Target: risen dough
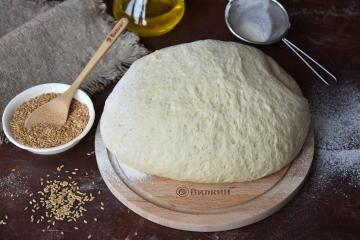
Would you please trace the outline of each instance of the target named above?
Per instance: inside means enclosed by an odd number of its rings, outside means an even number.
[[[175,179],[209,183],[243,181],[253,180],[278,171],[294,159],[301,149],[308,131],[310,117],[307,100],[303,97],[299,88],[293,79],[269,57],[257,49],[236,43],[211,40],[205,40],[166,48],[155,52],[135,62],[117,85],[107,100],[101,120],[101,134],[108,149],[129,166],[146,173]]]

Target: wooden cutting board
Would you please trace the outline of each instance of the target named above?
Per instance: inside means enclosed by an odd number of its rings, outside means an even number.
[[[115,156],[108,151],[104,144],[98,127],[95,140],[95,148],[97,161],[100,172],[105,182],[113,194],[127,207],[144,218],[159,224],[176,229],[207,232],[228,230],[244,226],[261,220],[271,215],[287,203],[298,191],[308,173],[312,162],[314,150],[314,139],[312,131],[308,136],[303,148],[295,160],[288,166],[274,174],[251,182],[218,184],[204,184],[176,181],[170,179],[153,176],[149,176],[141,180],[130,178],[122,168]]]

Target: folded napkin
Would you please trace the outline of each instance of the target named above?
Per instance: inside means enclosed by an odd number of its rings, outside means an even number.
[[[51,82],[72,83],[94,53],[110,30],[113,24],[111,17],[103,13],[104,5],[101,0],[69,0],[52,7],[55,3],[38,7],[30,6],[35,9],[32,14],[27,13],[23,19],[17,19],[9,23],[0,22],[0,33],[6,34],[0,38],[0,114],[2,114],[5,106],[15,95],[28,88],[35,85]],[[91,94],[101,91],[105,86],[121,77],[132,62],[148,53],[146,49],[138,43],[139,39],[134,33],[126,32],[119,39],[81,87]],[[12,0],[13,5],[2,4],[10,0],[0,0],[0,5],[10,8],[14,8],[28,1]],[[14,19],[10,10],[4,18]],[[9,29],[14,26],[19,25],[22,21],[27,22],[11,31]],[[1,128],[0,145],[5,139]],[[29,10],[29,6],[24,8]]]

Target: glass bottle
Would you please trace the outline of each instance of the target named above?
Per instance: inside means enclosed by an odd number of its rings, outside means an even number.
[[[114,0],[113,5],[113,11],[115,19],[119,19],[122,17],[127,17],[129,21],[128,29],[134,32],[143,37],[158,36],[166,33],[170,31],[179,23],[183,16],[185,11],[185,5],[184,0]]]

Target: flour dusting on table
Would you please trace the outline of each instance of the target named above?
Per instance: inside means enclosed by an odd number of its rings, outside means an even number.
[[[321,86],[317,85],[312,88],[309,95],[309,100],[313,118],[316,142],[316,149],[314,163],[314,180],[316,190],[326,189],[334,180],[340,178],[355,188],[360,188],[360,90],[355,87],[355,83],[348,82],[344,82],[332,87]]]
[[[7,175],[3,176],[0,177],[0,197],[6,197],[10,198],[21,197],[27,194],[27,193],[29,189],[28,182],[28,178],[19,174],[16,172],[12,172]]]
[[[320,86],[314,86],[310,93],[309,100],[315,127],[316,143],[318,148],[329,150],[339,150],[360,149],[360,89],[356,88],[353,84],[346,82],[332,87]]]

